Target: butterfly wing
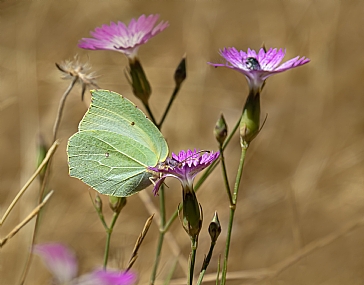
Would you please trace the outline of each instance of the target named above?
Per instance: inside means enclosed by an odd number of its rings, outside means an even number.
[[[79,125],[79,131],[70,138],[68,148],[70,175],[80,179],[102,194],[124,197],[129,196],[147,187],[150,183],[150,173],[146,172],[146,166],[156,166],[158,162],[165,160],[168,154],[168,146],[163,136],[154,124],[131,102],[117,93],[105,90],[92,90],[92,104]]]

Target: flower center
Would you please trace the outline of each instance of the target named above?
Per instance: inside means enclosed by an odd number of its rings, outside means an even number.
[[[247,59],[246,57],[244,64],[245,62],[246,67],[250,70],[261,70],[260,64],[259,63],[257,59],[253,57],[248,57]]]

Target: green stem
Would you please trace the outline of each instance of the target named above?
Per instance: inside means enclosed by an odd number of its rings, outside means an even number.
[[[238,195],[239,188],[242,175],[243,171],[244,163],[248,146],[248,145],[242,149],[240,161],[240,162],[236,178],[236,182],[235,182],[233,195],[232,200],[233,198],[233,202],[230,206],[230,214],[228,227],[226,243],[224,261],[222,272],[222,274],[221,285],[225,285],[226,282],[227,266],[231,237],[233,224],[234,216],[236,208]]]
[[[221,254],[220,254],[218,259],[217,274],[215,285],[218,285],[219,283],[219,277],[221,266],[220,268],[221,264]]]
[[[196,183],[194,187],[196,193],[200,187],[217,166],[220,160],[216,160],[207,168],[206,169],[200,178]],[[231,140],[233,136],[237,130],[239,126],[241,117],[240,117],[229,136],[227,138],[222,147],[222,150],[226,150],[225,149]],[[171,217],[166,224],[166,225],[163,230],[165,233],[173,223],[177,217],[178,215],[178,210],[175,210]]]
[[[226,166],[224,156],[224,151],[221,145],[220,145],[219,149],[220,153],[220,158],[222,169],[223,174],[223,178],[225,186],[229,199],[230,206],[232,204],[233,204],[232,196],[228,180]]]
[[[210,246],[210,248],[208,254],[205,258],[203,264],[199,277],[197,284],[198,285],[200,285],[201,284],[206,271],[211,259],[214,247],[215,247],[215,243],[211,243]]]
[[[145,104],[143,101],[144,108],[145,107],[149,117],[153,123],[157,126],[157,124],[152,112],[151,111],[150,106],[149,108],[149,104]]]
[[[113,230],[114,226],[116,222],[120,212],[114,212],[113,216],[112,221],[109,227],[106,226],[106,231],[107,236],[106,240],[104,256],[104,260],[103,267],[105,271],[106,269],[108,260],[109,252],[111,237]],[[101,221],[103,220],[100,217]],[[106,225],[106,223],[104,224]]]
[[[150,284],[154,284],[156,277],[158,267],[160,259],[162,247],[164,239],[164,236],[166,231],[164,231],[165,225],[165,215],[166,217],[165,210],[165,200],[164,185],[162,184],[159,190],[160,204],[160,228],[158,241],[155,260],[150,280]]]
[[[187,281],[187,285],[192,285],[193,283],[194,271],[196,254],[198,243],[198,237],[194,237],[196,238],[191,238],[191,250],[189,266],[189,272]]]
[[[173,93],[166,108],[161,120],[159,124],[158,123],[158,127],[160,130],[168,113],[174,101],[174,100],[180,89],[180,85],[176,85],[174,89]]]
[[[100,220],[106,231],[108,230],[108,227],[105,220],[104,216],[102,212],[103,211],[98,208],[98,206],[97,208],[95,203],[92,199],[91,193],[90,195],[91,201],[98,215]]]

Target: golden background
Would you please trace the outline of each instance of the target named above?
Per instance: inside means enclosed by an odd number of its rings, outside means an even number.
[[[298,55],[310,58],[310,64],[270,77],[262,94],[262,117],[269,113],[265,126],[248,151],[235,219],[229,265],[232,279],[227,284],[289,285],[310,284],[364,284],[364,232],[362,217],[364,210],[363,174],[364,102],[363,81],[364,1],[306,1],[302,0],[242,1],[58,1],[30,1],[0,1],[0,216],[4,212],[21,187],[35,170],[37,142],[40,133],[49,144],[59,101],[69,82],[63,81],[54,65],[79,54],[81,61],[88,61],[101,76],[97,82],[103,88],[121,93],[141,107],[141,103],[134,97],[124,75],[127,59],[117,52],[80,50],[77,46],[78,41],[96,27],[114,21],[128,22],[142,14],[161,14],[160,19],[169,21],[169,27],[139,49],[139,55],[153,89],[150,105],[156,117],[160,118],[174,87],[173,73],[182,56],[187,53],[187,77],[162,130],[173,152],[189,148],[218,149],[212,131],[219,114],[223,113],[231,129],[239,117],[248,90],[244,76],[232,70],[211,67],[206,62],[223,62],[218,53],[219,48],[233,46],[239,49],[260,48],[263,42],[268,47],[287,48],[286,60]],[[37,243],[61,242],[71,247],[78,254],[80,275],[102,265],[105,233],[88,196],[95,192],[81,182],[68,176],[66,149],[67,140],[74,132],[87,107],[80,99],[80,89],[78,85],[69,96],[58,136],[62,140],[54,159],[49,188],[56,191],[42,213]],[[214,211],[218,211],[223,229],[206,276],[212,280],[216,271],[218,255],[223,254],[229,211],[219,166],[198,194],[205,218],[197,254],[196,274],[209,247],[209,239],[206,229]],[[139,195],[133,195],[123,210],[112,235],[110,266],[116,268],[126,266],[135,241],[149,214]],[[34,223],[30,222],[0,250],[0,284],[18,284],[28,252]],[[188,259],[189,239],[177,220],[170,231],[178,247],[165,243],[157,279],[162,281],[166,278],[176,260],[173,253],[181,250],[180,259]],[[159,230],[154,222],[139,252],[139,257],[133,268],[139,274],[139,284],[148,284]],[[39,182],[35,182],[16,206],[0,230],[1,239],[37,205]],[[239,139],[236,135],[226,151],[230,183],[233,184],[240,153]],[[35,256],[26,284],[48,284],[50,274]],[[168,216],[175,210],[181,199],[180,185],[169,179],[167,193]],[[173,279],[182,278],[180,284],[184,283],[187,264],[177,262]],[[157,208],[158,201],[149,188],[145,191]],[[107,218],[112,217],[105,198],[104,205]],[[270,269],[277,274],[265,279]],[[291,258],[308,250],[296,260]]]

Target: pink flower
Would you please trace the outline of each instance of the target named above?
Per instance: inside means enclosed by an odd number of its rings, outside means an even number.
[[[78,266],[76,257],[74,253],[69,249],[63,245],[54,243],[50,243],[48,244],[43,244],[34,246],[33,252],[41,257],[45,265],[51,273],[56,280],[57,284],[62,284],[68,282],[72,280],[77,276]]]
[[[143,15],[136,19],[132,19],[128,26],[121,22],[120,21],[116,23],[112,22],[108,25],[103,25],[97,28],[92,32],[90,32],[93,38],[82,38],[78,46],[81,48],[95,50],[111,50],[123,53],[130,58],[136,57],[139,46],[145,43],[150,39],[168,27],[168,22],[161,21],[158,25],[155,25],[160,15],[151,15],[147,16]]]
[[[223,64],[212,63],[208,62],[211,66],[219,67],[221,66],[230,68],[240,72],[240,73],[244,74],[248,81],[249,86],[251,90],[261,90],[264,82],[269,76],[306,64],[310,61],[308,58],[298,56],[285,62],[279,66],[286,52],[287,51],[280,49],[279,50],[271,48],[267,51],[263,48],[260,49],[258,53],[254,50],[249,49],[245,52],[241,50],[239,52],[235,47],[220,49],[220,54],[227,62]]]
[[[55,284],[87,285],[131,285],[136,283],[136,275],[130,272],[111,270],[106,271],[102,269],[98,269],[90,273],[83,275],[76,279],[78,268],[77,260],[75,254],[65,246],[57,243],[51,243],[47,244],[36,245],[33,249],[33,252],[41,257],[45,265],[54,277]]]
[[[136,275],[130,272],[123,272],[110,270],[106,271],[102,269],[98,269],[88,274],[84,275],[79,278],[75,284],[80,285],[126,285],[135,284],[136,280]]]
[[[168,177],[173,177],[178,179],[181,183],[183,189],[193,189],[193,182],[196,175],[215,161],[219,157],[220,153],[218,152],[197,151],[187,150],[188,151],[181,150],[178,155],[173,153],[171,158],[167,158],[166,161],[160,164],[155,167],[149,167],[148,169],[153,172],[162,174],[159,178],[155,184],[153,192],[157,194],[160,186],[164,181]]]

